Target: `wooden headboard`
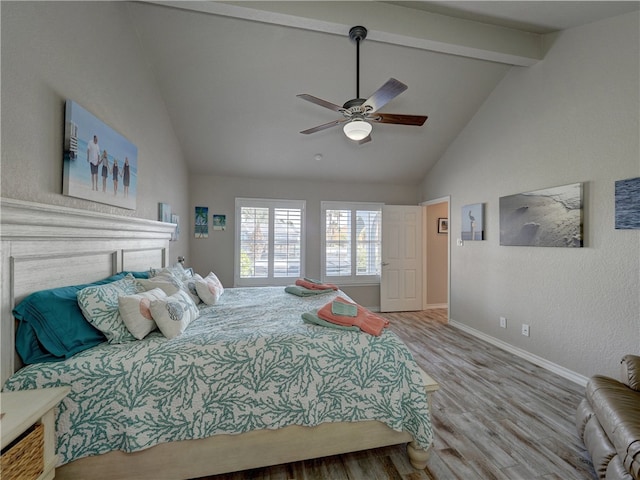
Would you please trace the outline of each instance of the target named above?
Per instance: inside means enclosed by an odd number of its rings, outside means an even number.
[[[3,198],[0,202],[1,276],[1,296],[0,353],[1,385],[20,366],[15,354],[15,322],[11,311],[24,297],[35,291],[63,286],[80,284],[99,280],[124,270],[140,271],[167,266],[169,262],[169,240],[176,225],[132,217],[125,217],[89,211]]]

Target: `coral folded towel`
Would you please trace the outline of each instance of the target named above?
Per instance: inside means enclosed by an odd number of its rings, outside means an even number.
[[[338,290],[338,287],[335,285],[326,283],[322,283],[308,279],[298,279],[295,281],[295,285],[303,287],[308,289],[315,290],[323,290],[327,289]]]
[[[318,310],[317,316],[322,319],[338,325],[349,326],[356,326],[365,332],[378,337],[389,324],[387,320],[375,314],[362,306],[352,303],[341,297],[337,297],[334,301],[326,304]],[[332,306],[333,302],[342,302],[351,305],[357,306],[357,314],[355,317],[340,315],[335,315],[332,311]]]

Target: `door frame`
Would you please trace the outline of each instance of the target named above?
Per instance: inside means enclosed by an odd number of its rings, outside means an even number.
[[[451,226],[451,195],[441,197],[422,202],[418,205],[425,207],[423,209],[423,240],[424,244],[423,248],[428,248],[427,244],[428,240],[426,229],[427,225],[426,217],[427,213],[427,206],[436,204],[447,203],[447,217]],[[447,321],[449,322],[451,318],[451,311],[450,307],[451,297],[451,246],[452,244],[451,229],[449,226],[447,256]],[[423,306],[428,305],[427,300],[427,290],[428,286],[426,280],[423,283]],[[427,271],[427,256],[425,252],[423,256],[423,279],[426,279]]]

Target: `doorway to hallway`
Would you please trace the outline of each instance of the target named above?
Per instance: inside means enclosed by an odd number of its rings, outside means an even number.
[[[450,249],[449,221],[450,213],[450,197],[445,197],[421,203],[424,208],[424,268],[423,309],[449,309]]]

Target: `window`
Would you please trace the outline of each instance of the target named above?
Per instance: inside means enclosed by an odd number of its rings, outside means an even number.
[[[235,286],[285,285],[292,283],[292,279],[304,276],[304,223],[305,201],[236,198],[235,277]]]
[[[323,281],[341,284],[362,284],[379,283],[380,279],[381,259],[381,230],[382,204],[367,203],[330,202],[326,201],[321,204],[323,226],[322,231],[322,255]]]

